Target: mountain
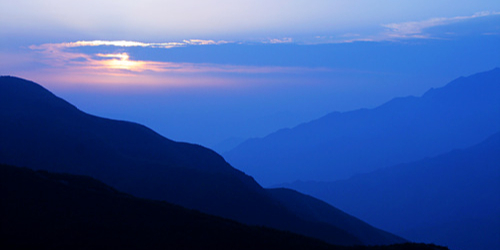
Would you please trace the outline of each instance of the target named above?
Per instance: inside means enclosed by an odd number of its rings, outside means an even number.
[[[366,225],[366,223],[354,217],[347,214],[325,202],[311,196],[305,195],[293,190],[285,188],[276,188],[274,189],[268,189],[271,195],[277,200],[288,208],[295,214],[297,214],[309,221],[324,222],[340,227],[349,233],[355,235],[363,242],[369,242],[374,245],[383,245],[389,240],[395,240],[393,235]]]
[[[500,133],[496,133],[477,145],[464,149],[451,151],[441,155],[406,164],[402,164],[378,170],[371,173],[358,175],[348,179],[331,182],[296,182],[286,186],[317,197],[378,227],[401,235],[413,241],[434,243],[448,246],[452,249],[473,250],[500,249]]]
[[[439,155],[455,148],[464,148],[478,143],[494,133],[500,130],[500,67],[492,70],[467,77],[461,77],[440,88],[428,90],[422,97],[407,97],[394,99],[374,109],[362,109],[343,113],[335,112],[318,119],[293,128],[280,130],[263,138],[250,139],[223,155],[229,163],[248,174],[252,175],[260,183],[266,186],[299,180],[330,181],[344,179],[359,173],[366,173],[380,168]]]
[[[164,202],[136,198],[132,196],[118,191],[90,177],[65,174],[57,174],[44,171],[38,171],[0,164],[0,216],[2,223],[0,227],[0,248],[5,249],[216,249],[332,249],[345,250],[368,249],[387,249],[444,250],[448,248],[421,244],[403,244],[384,247],[345,247],[329,245],[321,241],[295,234],[262,227],[248,226],[229,220],[209,215]]]
[[[1,192],[0,197],[1,218],[0,245],[4,249],[155,249],[318,249],[345,249],[341,247],[336,247],[311,238],[261,227],[249,226],[184,208],[164,202],[141,199],[122,193],[90,177],[51,173],[44,171],[35,171],[24,168],[0,165]]]
[[[54,95],[36,83],[13,77],[0,77],[0,163],[60,173],[86,175],[97,179],[119,190],[138,197],[165,201],[207,213],[231,219],[251,225],[262,225],[314,237],[336,245],[387,244],[406,242],[402,238],[389,234],[383,233],[363,222],[361,231],[386,236],[370,242],[366,236],[349,233],[345,225],[318,220],[310,220],[305,216],[294,213],[292,209],[277,199],[248,176],[230,166],[221,156],[206,148],[196,145],[172,141],[139,124],[96,117],[82,112],[70,104]]]

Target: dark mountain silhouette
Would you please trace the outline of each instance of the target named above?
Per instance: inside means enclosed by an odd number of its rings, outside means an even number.
[[[455,150],[439,156],[418,161],[386,168],[367,174],[358,175],[346,180],[331,182],[296,182],[287,186],[319,198],[376,226],[399,234],[411,240],[422,242],[431,242],[448,246],[452,249],[473,250],[500,249],[500,132],[477,145],[463,150]]]
[[[483,140],[500,129],[500,67],[490,71],[456,79],[443,87],[429,90],[421,97],[396,98],[374,109],[363,109],[344,113],[334,112],[314,121],[300,125],[292,129],[284,129],[259,139],[250,139],[224,155],[227,161],[239,169],[255,177],[258,182],[264,185],[269,185],[300,180],[331,181],[347,178],[358,173],[365,173],[379,168],[412,161],[441,154],[453,149],[471,146]]]
[[[3,249],[132,249],[289,249],[337,249],[320,241],[293,234],[265,228],[247,226],[229,220],[207,215],[163,202],[140,199],[121,193],[106,185],[89,177],[50,173],[43,171],[36,172],[30,169],[0,165],[1,195],[1,244]]]
[[[46,171],[37,171],[0,164],[0,216],[1,220],[0,231],[0,248],[5,249],[216,249],[340,249],[345,250],[368,249],[408,249],[435,250],[447,248],[432,245],[414,244],[406,244],[383,247],[343,247],[330,245],[318,240],[286,232],[255,226],[248,226],[229,220],[201,213],[164,202],[136,198],[132,196],[118,191],[90,177],[50,173]]]
[[[333,244],[344,245],[367,244],[388,244],[406,242],[399,237],[381,232],[365,223],[360,225],[361,232],[377,235],[385,235],[385,238],[374,237],[375,241],[362,240],[367,238],[363,235],[355,235],[347,231],[342,224],[316,220],[312,221],[306,216],[296,214],[255,182],[252,178],[233,168],[219,155],[209,149],[196,145],[171,141],[141,125],[128,122],[105,119],[86,114],[35,83],[13,77],[0,77],[0,163],[58,172],[91,176],[121,191],[139,197],[166,201],[189,208],[253,225],[261,225],[289,231],[321,239]]]

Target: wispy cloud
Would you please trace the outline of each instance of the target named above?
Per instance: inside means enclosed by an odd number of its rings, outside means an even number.
[[[479,12],[469,16],[443,17],[427,19],[427,20],[396,23],[383,24],[379,27],[383,29],[375,34],[370,35],[355,33],[349,33],[336,36],[316,36],[316,43],[348,43],[364,41],[367,42],[396,41],[410,39],[441,39],[443,34],[432,34],[428,32],[430,28],[449,25],[451,24],[489,16],[500,15],[500,12],[488,11]]]
[[[248,73],[252,74],[267,73],[280,73],[293,72],[298,73],[306,71],[324,71],[324,68],[318,69],[302,68],[298,67],[258,66],[225,65],[221,64],[199,63],[178,63],[162,61],[153,61],[131,60],[129,53],[124,52],[118,53],[104,53],[88,54],[66,49],[69,48],[91,46],[99,46],[138,47],[151,47],[155,49],[159,49],[170,48],[171,43],[147,43],[128,41],[77,41],[79,42],[61,43],[56,44],[54,43],[30,46],[31,49],[43,54],[43,62],[54,67],[83,67],[106,71],[117,70],[122,70],[132,72],[142,72],[146,71],[161,72],[192,73],[208,73],[212,72],[219,73]],[[219,44],[225,43],[225,41],[216,42],[211,40],[185,40],[184,44],[206,45]]]
[[[137,53],[126,49],[132,47],[147,47],[154,51],[180,46],[201,45],[213,45],[229,43],[225,41],[202,40],[195,39],[191,40],[185,40],[181,43],[149,43],[130,41],[82,41],[63,43],[52,43],[30,46],[29,48],[38,54],[37,60],[47,66],[48,71],[68,75],[67,80],[70,74],[77,78],[86,79],[85,81],[99,80],[88,76],[100,76],[110,83],[113,78],[118,82],[122,81],[126,82],[132,79],[145,79],[149,82],[161,82],[165,79],[199,76],[209,79],[221,74],[271,74],[275,73],[296,74],[311,72],[326,72],[332,70],[327,68],[290,67],[272,66],[256,66],[201,63],[173,62],[159,60],[155,61],[134,59],[131,53]],[[103,49],[101,53],[94,51],[90,53],[78,47],[112,46],[117,47],[116,52],[110,52],[109,48]],[[68,81],[74,81],[79,79],[71,79]]]
[[[191,40],[183,40],[184,44],[182,45],[216,45],[232,43],[234,42],[222,40],[217,41],[211,40],[193,39],[189,39]]]
[[[500,15],[500,12],[494,12],[484,11],[486,12],[481,12],[468,16],[460,16],[448,18],[432,18],[427,20],[410,22],[396,23],[387,24],[381,25],[389,30],[383,33],[385,39],[396,39],[419,38],[433,38],[430,34],[425,33],[425,30],[434,27],[446,25],[466,20],[489,16],[494,15]]]
[[[293,41],[293,39],[288,37],[284,37],[286,38],[274,38],[263,41],[263,43],[279,44],[284,43],[292,43]]]
[[[484,32],[486,33],[482,33],[482,35],[489,36],[495,36],[500,35],[500,32]]]
[[[221,40],[219,41],[210,40],[194,39],[188,40],[183,40],[183,42],[175,42],[153,43],[146,43],[142,42],[121,40],[113,41],[96,40],[90,41],[82,41],[63,43],[51,43],[39,45],[33,45],[29,47],[32,49],[37,49],[42,50],[46,49],[61,48],[86,47],[104,46],[127,47],[141,47],[164,48],[169,48],[185,46],[190,45],[214,45],[231,43],[233,42]]]

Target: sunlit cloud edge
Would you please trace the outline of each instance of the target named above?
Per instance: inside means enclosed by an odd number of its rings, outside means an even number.
[[[126,47],[141,47],[164,48],[169,48],[180,47],[190,45],[217,45],[221,44],[234,43],[230,41],[221,40],[217,41],[212,40],[192,39],[188,40],[184,40],[181,42],[173,42],[153,43],[149,43],[134,41],[121,40],[109,41],[103,40],[81,41],[61,43],[50,43],[39,45],[32,45],[28,48],[33,49],[61,48],[87,47],[105,46]]]

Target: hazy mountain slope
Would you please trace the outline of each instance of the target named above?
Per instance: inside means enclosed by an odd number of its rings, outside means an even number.
[[[358,175],[346,180],[331,182],[296,182],[287,186],[322,199],[339,208],[375,226],[393,232],[397,232],[411,240],[431,242],[448,246],[453,249],[500,249],[500,243],[500,156],[500,132],[477,145],[463,150],[455,150],[436,157],[382,169],[368,174]]]
[[[175,142],[162,137],[146,127],[134,123],[105,119],[85,114],[35,83],[12,77],[0,77],[0,163],[59,172],[88,175],[98,179],[122,191],[144,198],[163,200],[212,214],[254,225],[264,225],[322,239],[335,244],[373,244],[373,242],[361,241],[358,236],[348,233],[339,225],[333,225],[327,222],[309,221],[295,214],[269,194],[250,177],[231,167],[221,156],[210,150],[196,145]],[[385,241],[386,244],[401,242],[400,237],[398,241]]]
[[[299,180],[311,180],[330,181],[346,178],[358,173],[368,172],[376,169],[440,154],[456,148],[464,148],[480,142],[490,135],[500,130],[500,67],[490,71],[456,79],[442,88],[428,90],[422,97],[396,98],[374,109],[364,109],[342,113],[334,112],[314,121],[300,125],[292,129],[284,129],[260,139],[250,139],[224,155],[225,159],[239,169],[253,176],[263,185],[268,185]]]
[[[310,196],[302,194],[294,190],[283,188],[277,188],[275,189],[268,189],[272,196],[286,206],[295,214],[301,215],[300,217],[310,221],[325,222],[339,227],[356,236],[363,242],[370,242],[375,245],[380,245],[387,241],[392,242],[403,242],[401,238],[396,237],[392,234],[377,229],[354,217],[347,214],[327,203]]]

